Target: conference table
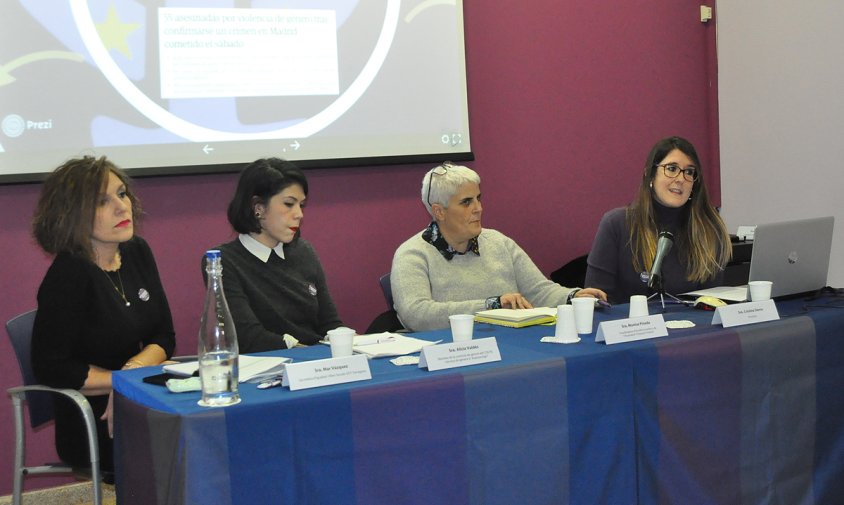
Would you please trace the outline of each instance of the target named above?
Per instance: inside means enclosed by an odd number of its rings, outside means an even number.
[[[372,380],[294,391],[282,387],[260,390],[253,384],[240,384],[241,403],[223,409],[198,407],[199,392],[176,394],[141,380],[160,371],[160,367],[114,373],[116,490],[120,504],[571,504],[844,504],[844,311],[839,297],[777,302],[780,320],[728,328],[711,324],[713,312],[668,305],[664,320],[688,320],[694,328],[671,330],[666,337],[612,345],[594,342],[594,331],[576,344],[542,343],[540,337],[554,334],[553,325],[516,329],[476,323],[473,338],[495,337],[502,361],[437,371],[395,365],[385,358],[369,360]],[[267,353],[303,361],[330,357],[328,345]],[[626,318],[627,304],[596,310],[593,331],[600,322]],[[451,341],[449,330],[415,333],[419,339]]]

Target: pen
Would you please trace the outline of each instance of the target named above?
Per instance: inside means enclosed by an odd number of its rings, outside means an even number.
[[[355,338],[354,345],[357,346],[373,345],[375,344],[391,342],[395,340],[394,336],[386,335],[373,336],[360,336],[363,338]]]
[[[279,386],[282,384],[282,379],[277,377],[272,379],[266,380],[257,385],[257,389],[267,389]]]

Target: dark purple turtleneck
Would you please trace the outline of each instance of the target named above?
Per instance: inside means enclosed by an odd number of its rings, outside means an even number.
[[[626,208],[616,208],[606,213],[601,220],[589,257],[585,286],[599,288],[606,292],[611,303],[627,303],[633,294],[650,294],[647,284],[647,276],[633,269],[632,252],[629,242],[629,229],[626,219]],[[687,213],[686,207],[675,208],[665,207],[654,200],[653,205],[659,231],[667,230],[674,235],[674,245],[663,262],[662,271],[663,280],[666,293],[676,295],[702,288],[720,285],[723,280],[723,274],[718,275],[706,283],[698,283],[687,280],[686,246],[683,239],[681,224]]]

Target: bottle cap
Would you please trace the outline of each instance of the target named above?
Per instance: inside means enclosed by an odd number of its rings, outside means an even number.
[[[221,256],[221,251],[216,249],[211,249],[213,250],[207,250],[205,254],[207,259],[219,259]]]

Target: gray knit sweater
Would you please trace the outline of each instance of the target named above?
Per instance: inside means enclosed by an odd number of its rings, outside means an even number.
[[[566,302],[571,288],[565,288],[547,279],[526,254],[513,240],[493,229],[484,229],[478,238],[480,256],[470,252],[464,255],[455,255],[451,261],[446,260],[434,246],[423,239],[421,231],[399,246],[394,256],[391,273],[391,282],[394,304],[400,319],[407,328],[416,331],[444,328],[449,326],[448,315],[463,313],[473,314],[486,308],[485,299],[513,292],[520,292],[535,306],[555,307]]]

